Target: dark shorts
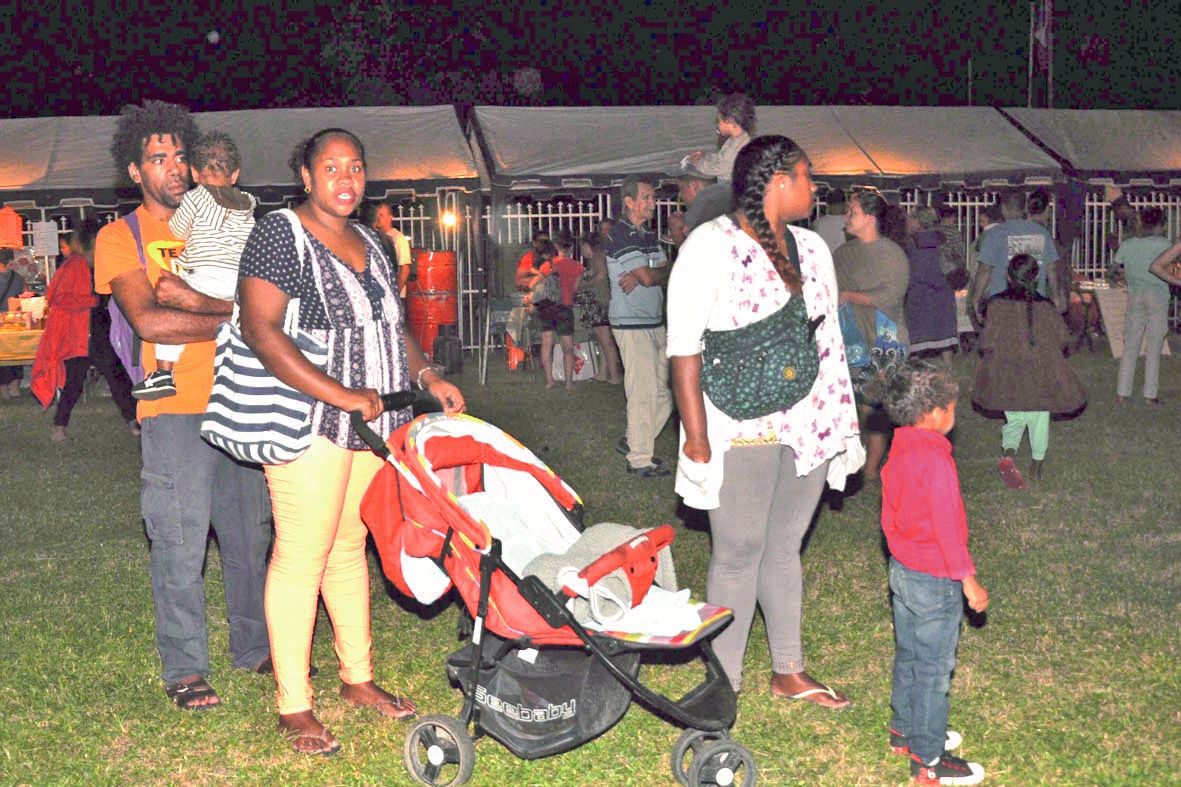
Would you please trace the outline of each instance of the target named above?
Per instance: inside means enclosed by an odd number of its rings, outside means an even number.
[[[554,331],[560,336],[572,336],[574,331],[574,318],[572,306],[563,306],[559,304],[542,304],[537,306],[536,313],[542,331]]]

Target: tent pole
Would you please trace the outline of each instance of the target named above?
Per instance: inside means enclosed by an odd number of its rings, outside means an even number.
[[[1046,27],[1047,71],[1047,108],[1053,108],[1054,94],[1053,82],[1054,64],[1054,30],[1053,21],[1052,0],[1045,0],[1046,6],[1046,16],[1045,23]]]
[[[1034,34],[1035,6],[1034,2],[1029,2],[1029,34],[1027,52],[1027,108],[1032,107],[1033,95],[1034,46]]]

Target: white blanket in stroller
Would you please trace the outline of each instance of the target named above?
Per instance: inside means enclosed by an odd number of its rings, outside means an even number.
[[[529,499],[526,486],[512,503],[500,494],[484,492],[459,496],[457,501],[469,514],[485,523],[491,534],[501,542],[503,562],[518,576],[537,575],[554,591],[560,593],[568,586],[579,596],[568,600],[568,607],[581,624],[596,630],[657,636],[674,636],[700,626],[699,605],[690,601],[688,589],[677,592],[677,582],[670,549],[660,550],[656,579],[642,603],[633,607],[630,584],[620,570],[613,571],[589,588],[578,576],[581,569],[606,553],[646,531],[615,523],[598,523],[579,533],[548,499]]]
[[[617,523],[599,523],[588,527],[565,552],[540,554],[525,566],[524,574],[537,576],[556,592],[569,591],[578,594],[566,603],[580,623],[597,629],[668,636],[693,628],[699,621],[695,608],[689,606],[689,591],[677,593],[677,582],[670,549],[666,546],[659,550],[654,585],[649,588],[639,604],[635,603],[632,586],[624,568],[615,569],[591,584],[579,575],[582,570],[603,555],[644,535],[648,531]]]

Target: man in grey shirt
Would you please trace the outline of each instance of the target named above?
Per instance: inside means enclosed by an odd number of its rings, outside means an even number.
[[[678,178],[679,196],[686,209],[683,213],[672,213],[669,217],[670,234],[676,246],[680,247],[690,232],[697,227],[730,211],[732,199],[732,187],[729,181],[717,182],[715,178],[703,176],[690,171],[684,171]]]
[[[611,295],[609,319],[624,365],[624,388],[627,401],[627,434],[617,448],[627,456],[627,472],[645,478],[668,476],[671,472],[653,453],[656,435],[661,431],[671,414],[672,402],[667,359],[665,355],[664,287],[669,271],[668,261],[655,232],[646,226],[655,213],[655,185],[643,176],[627,176],[622,187],[624,213],[615,223],[605,245]]]

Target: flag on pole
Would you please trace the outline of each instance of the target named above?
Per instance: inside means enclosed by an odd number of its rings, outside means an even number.
[[[1053,33],[1052,27],[1053,7],[1052,0],[1040,0],[1033,21],[1033,29],[1034,59],[1038,71],[1045,72],[1050,71]]]

